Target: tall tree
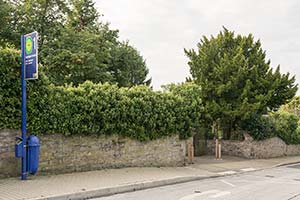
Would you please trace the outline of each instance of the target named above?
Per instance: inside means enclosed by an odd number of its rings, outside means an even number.
[[[221,124],[225,131],[225,137],[229,138],[231,130],[242,120],[250,117],[255,114],[261,114],[271,110],[276,110],[281,105],[289,101],[295,94],[297,90],[297,86],[295,83],[295,77],[289,77],[289,74],[281,74],[278,66],[274,73],[270,65],[270,61],[266,61],[266,52],[262,50],[260,41],[255,41],[251,33],[247,36],[236,35],[225,28],[215,37],[208,38],[204,36],[197,45],[198,49],[184,50],[189,60],[190,72],[195,82],[201,86],[201,94],[207,113],[207,118],[211,121],[216,121],[220,118]]]
[[[45,58],[45,67],[46,75],[49,77],[50,81],[57,85],[71,84],[77,85],[87,80],[95,82],[113,82],[113,78],[108,68],[108,64],[111,57],[111,50],[117,41],[117,31],[112,31],[107,28],[104,28],[96,34],[90,32],[85,30],[78,32],[68,29],[65,30],[62,34],[51,46],[47,51],[47,55]]]
[[[146,80],[148,73],[148,69],[143,58],[136,49],[131,46],[126,42],[122,43],[118,41],[118,31],[109,29],[109,25],[99,22],[99,15],[92,0],[72,0],[72,2],[67,20],[66,27],[61,37],[53,43],[53,46],[48,50],[46,62],[47,68],[46,73],[54,83],[59,85],[67,83],[71,83],[77,85],[87,80],[95,82],[105,82],[116,83],[120,86],[130,86],[142,84],[150,85],[151,79]]]
[[[12,13],[13,9],[10,3],[5,0],[0,0],[0,27],[1,25],[0,32],[0,46],[4,46],[5,42],[7,42],[11,41],[11,32],[13,31],[11,26],[10,23],[12,20]]]
[[[144,60],[137,50],[127,44],[123,44],[118,41],[118,30],[111,30],[108,24],[103,24],[99,19],[100,15],[97,11],[95,4],[92,0],[0,0],[0,18],[2,26],[0,32],[0,40],[14,44],[18,48],[20,48],[20,35],[34,31],[39,31],[39,62],[45,67],[45,73],[54,84],[60,85],[72,83],[76,85],[85,81],[119,83],[120,86],[128,86],[140,84],[150,84],[150,80],[146,80],[148,72]]]
[[[120,87],[131,87],[137,85],[143,84],[149,86],[151,83],[151,78],[147,79],[149,71],[143,58],[137,50],[129,44],[128,40],[127,42],[123,42],[116,45],[112,51],[112,56],[109,65],[109,69],[113,75],[114,79]]]
[[[34,31],[38,31],[40,36],[39,44],[41,52],[43,50],[44,44],[47,44],[52,41],[55,40],[62,30],[65,22],[68,11],[68,1],[62,0],[10,0],[9,3],[12,8],[11,13],[12,18],[10,22],[11,32],[12,37],[11,43],[13,43],[19,47],[20,45],[20,35],[23,34]]]
[[[72,0],[72,8],[70,13],[68,16],[68,26],[74,28],[77,32],[81,31],[85,29],[89,29],[91,31],[99,30],[99,17],[100,15],[95,7],[95,3],[91,0]]]

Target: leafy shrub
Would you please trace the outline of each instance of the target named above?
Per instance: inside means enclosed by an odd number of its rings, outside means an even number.
[[[286,104],[281,106],[279,110],[283,112],[293,113],[294,114],[298,116],[299,118],[300,116],[300,98],[299,96],[295,96],[290,102]]]
[[[183,98],[185,111],[190,120],[193,127],[199,127],[203,125],[203,118],[204,108],[202,103],[201,92],[201,87],[193,82],[186,82],[186,83],[175,85],[176,84],[171,84],[166,86],[162,86],[166,89],[164,90],[171,92],[173,95],[182,97]]]
[[[262,140],[275,136],[276,125],[272,117],[268,116],[253,116],[253,117],[247,120],[245,120],[241,123],[241,127],[242,129],[247,131],[255,140]]]
[[[257,140],[261,140],[276,136],[280,138],[288,144],[300,144],[300,138],[299,117],[291,113],[283,112],[275,112],[270,114],[267,116],[256,116],[242,123],[241,126],[242,129],[247,131],[253,138]]]
[[[21,110],[20,112],[21,104],[21,100],[20,102],[21,94],[21,89],[20,70],[15,70],[20,68],[20,52],[14,49],[10,48],[0,48],[0,78],[1,76],[0,85],[0,127],[11,128],[15,127],[20,126],[16,118],[21,119]]]
[[[196,120],[201,118],[201,101],[194,102],[185,97],[181,92],[155,92],[145,86],[139,86],[131,88],[119,88],[115,85],[103,84],[94,84],[88,81],[76,87],[70,86],[55,86],[49,83],[48,79],[43,74],[43,67],[40,67],[40,80],[28,81],[27,122],[28,131],[37,134],[43,133],[45,134],[60,133],[65,135],[80,134],[103,134],[107,135],[114,134],[134,138],[142,141],[155,139],[164,136],[175,134],[179,134],[181,138],[186,138],[191,135],[192,127],[196,124]],[[0,88],[1,101],[0,108],[0,129],[7,128],[12,128],[19,129],[21,125],[20,103],[21,99],[20,82],[20,77],[19,73],[20,67],[19,52],[8,48],[0,49],[0,73],[2,78]]]
[[[299,118],[295,114],[284,112],[277,112],[272,114],[272,118],[273,118],[276,124],[276,130],[275,134],[283,140],[288,144],[300,144],[300,134],[298,126]]]

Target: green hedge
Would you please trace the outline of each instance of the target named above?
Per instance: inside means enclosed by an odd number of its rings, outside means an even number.
[[[272,118],[274,119],[276,126],[275,134],[282,139],[288,144],[300,144],[300,133],[298,124],[299,122],[299,117],[294,114],[285,112],[277,112],[272,114]]]
[[[139,86],[131,88],[119,88],[115,85],[103,84],[94,84],[88,81],[76,87],[69,86],[59,87],[52,85],[43,74],[41,65],[39,80],[28,81],[28,132],[36,134],[45,133],[43,134],[59,133],[67,135],[76,134],[103,134],[107,135],[114,134],[134,138],[142,141],[155,139],[164,136],[175,134],[179,134],[181,138],[186,138],[191,135],[191,129],[201,118],[202,105],[200,101],[192,102],[188,101],[185,95],[179,89],[175,92],[155,92],[145,86]],[[0,85],[0,98],[1,102],[0,107],[1,112],[0,117],[0,129],[7,128],[12,128],[19,129],[21,125],[20,100],[21,100],[20,81],[20,76],[19,71],[20,67],[19,52],[8,48],[0,49],[0,72],[2,79]]]
[[[245,130],[256,140],[262,140],[273,137],[276,135],[276,126],[275,122],[273,118],[269,116],[253,116],[253,117],[247,120],[242,121],[241,125],[241,129],[244,130]]]
[[[0,48],[0,78],[1,76],[0,85],[0,128],[14,128],[19,127],[20,122],[16,120],[16,118],[20,119],[21,115],[20,106],[21,108],[21,103],[20,99],[21,89],[20,71],[15,69],[20,68],[20,59],[19,52],[13,49],[7,48],[4,49]]]
[[[300,131],[299,122],[300,118],[293,113],[283,112],[275,112],[270,114],[267,116],[258,116],[254,117],[250,120],[244,121],[241,127],[242,129],[247,130],[252,137],[257,140],[261,140],[269,138],[276,136],[280,138],[288,144],[300,144]]]

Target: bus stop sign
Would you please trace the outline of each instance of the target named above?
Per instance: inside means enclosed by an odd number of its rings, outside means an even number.
[[[24,46],[23,50],[24,60],[25,76],[25,80],[37,79],[38,77],[38,34],[37,32],[33,32],[26,35],[24,35]]]

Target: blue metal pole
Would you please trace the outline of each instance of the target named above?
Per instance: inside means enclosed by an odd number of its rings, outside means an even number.
[[[22,59],[21,72],[21,76],[22,84],[21,82],[22,92],[22,106],[21,104],[22,110],[22,138],[23,148],[22,155],[23,153],[22,160],[22,171],[21,180],[26,180],[26,176],[27,166],[26,160],[27,162],[26,153],[26,145],[27,141],[26,134],[26,89],[25,70],[25,62],[24,64],[25,56],[25,44],[24,37],[22,34],[21,39],[21,45]]]

